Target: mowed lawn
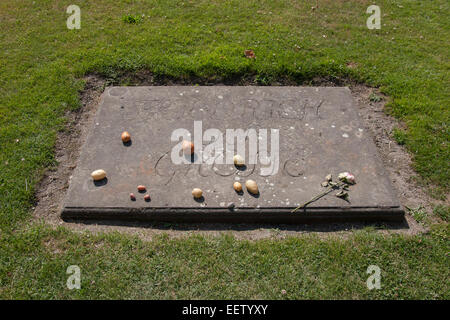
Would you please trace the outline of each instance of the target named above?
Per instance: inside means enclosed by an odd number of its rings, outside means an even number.
[[[0,297],[33,299],[124,298],[272,298],[279,299],[330,298],[353,298],[449,299],[449,206],[438,206],[431,215],[437,215],[427,233],[414,236],[382,234],[372,229],[356,231],[344,238],[335,237],[320,239],[315,235],[279,240],[244,241],[225,235],[218,237],[189,236],[183,239],[169,239],[166,235],[149,241],[118,233],[96,234],[76,233],[66,228],[55,228],[32,219],[36,187],[45,169],[56,165],[54,147],[58,132],[64,129],[66,111],[81,108],[79,93],[84,87],[83,76],[95,72],[108,79],[108,83],[127,84],[122,75],[142,70],[149,70],[157,77],[192,79],[211,79],[233,80],[253,76],[256,84],[269,85],[284,77],[303,85],[316,78],[355,81],[378,87],[390,98],[386,110],[405,124],[392,133],[398,142],[405,145],[413,157],[415,169],[421,178],[417,182],[438,200],[446,199],[449,191],[449,68],[450,8],[447,0],[421,1],[375,1],[381,7],[381,30],[369,30],[366,26],[367,8],[373,1],[318,0],[319,8],[312,10],[317,1],[259,1],[81,0],[1,0],[0,9]],[[75,3],[81,7],[81,30],[68,30],[66,7]],[[82,273],[80,290],[68,290],[66,268],[78,264]],[[368,290],[366,270],[372,264],[381,268],[381,290]],[[242,54],[246,48],[254,50],[257,59],[248,59]]]

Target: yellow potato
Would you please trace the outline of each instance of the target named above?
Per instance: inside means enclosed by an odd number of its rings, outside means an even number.
[[[239,155],[235,155],[233,158],[234,164],[237,166],[243,166],[245,163],[244,159]]]
[[[202,196],[202,190],[198,188],[194,188],[192,191],[192,194],[194,198],[201,198]]]
[[[256,182],[252,180],[247,180],[245,184],[246,187],[248,191],[249,192],[253,194],[258,194],[259,192],[259,190]]]
[[[92,178],[96,181],[101,180],[105,178],[106,178],[106,173],[103,169],[99,169],[94,171],[91,173]]]

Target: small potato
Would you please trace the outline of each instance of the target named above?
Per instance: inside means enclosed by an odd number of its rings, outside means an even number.
[[[202,197],[202,190],[198,188],[194,188],[192,191],[192,194],[194,198],[198,198],[197,199]]]
[[[98,181],[103,179],[106,178],[106,173],[103,169],[99,169],[97,170],[96,170],[91,173],[91,177],[92,177],[94,181]]]
[[[257,185],[255,181],[251,180],[247,180],[245,184],[248,191],[249,192],[256,195],[259,193],[259,190]]]
[[[150,195],[148,194],[147,193],[144,197],[144,199],[146,202],[150,201]]]
[[[236,192],[242,192],[242,184],[238,182],[234,182],[233,187]]]
[[[242,156],[239,155],[235,155],[233,158],[234,164],[237,166],[244,166],[245,162]]]
[[[146,187],[143,185],[138,185],[137,188],[138,191],[142,192],[146,190]]]
[[[129,142],[131,139],[131,135],[126,131],[124,131],[121,136],[122,141],[125,143]]]
[[[194,144],[192,142],[185,140],[183,140],[182,145],[182,149],[185,155],[192,155],[194,152]]]

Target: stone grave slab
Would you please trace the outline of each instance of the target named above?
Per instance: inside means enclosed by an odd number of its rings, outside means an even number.
[[[64,220],[135,220],[181,222],[295,223],[321,221],[388,221],[401,220],[404,213],[370,136],[360,119],[356,105],[347,87],[169,86],[150,86],[146,87],[108,87],[102,95],[97,114],[81,152],[80,159],[71,179],[61,215]],[[244,169],[210,159],[215,155],[207,153],[208,132],[223,133],[223,143],[216,137],[215,141],[222,147],[224,158],[231,153],[237,153],[238,140],[234,145],[227,138],[227,129],[235,133],[237,128],[258,133],[257,140],[261,141],[261,132],[267,131],[267,150],[259,146],[255,163],[246,165]],[[336,181],[338,173],[348,170],[355,175],[357,183],[350,188],[348,201],[336,197],[333,192],[292,214],[291,210],[324,190],[321,183],[330,172]],[[175,164],[172,158],[173,148],[180,142],[171,138],[176,129],[184,129],[190,133],[196,148],[201,147],[187,163]],[[245,191],[237,195],[232,186],[236,180],[244,184],[247,179],[256,180],[260,191],[257,197]],[[95,169],[104,169],[107,173],[107,180],[95,184],[90,175]],[[250,162],[250,143],[254,143],[254,136],[248,135],[244,142],[246,163]],[[152,201],[146,202],[135,187],[145,184]],[[202,188],[204,197],[203,201],[195,201],[191,194],[192,188]],[[128,131],[133,139],[125,146],[121,140],[122,131]],[[278,134],[278,162],[275,156],[276,130]],[[130,192],[136,195],[136,201],[130,201]]]

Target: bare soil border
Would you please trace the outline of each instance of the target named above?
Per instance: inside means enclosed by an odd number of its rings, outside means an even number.
[[[239,239],[255,240],[265,238],[281,239],[291,236],[298,236],[313,233],[323,237],[333,236],[346,237],[354,230],[370,227],[378,229],[382,233],[399,233],[412,235],[428,231],[425,227],[414,220],[409,214],[405,214],[405,221],[401,223],[381,224],[342,223],[324,224],[280,225],[242,224],[156,224],[139,222],[133,223],[96,221],[76,222],[64,222],[59,216],[73,170],[76,166],[81,147],[86,140],[88,129],[93,121],[101,94],[107,85],[119,85],[123,83],[132,85],[259,85],[259,79],[254,75],[228,80],[221,79],[156,77],[150,72],[145,70],[134,73],[122,73],[120,78],[108,79],[97,74],[90,74],[84,78],[86,84],[84,90],[80,93],[81,109],[66,113],[67,123],[65,129],[59,133],[54,154],[59,165],[46,171],[37,189],[36,195],[37,203],[34,212],[33,219],[55,226],[61,225],[77,232],[91,231],[95,233],[117,231],[137,235],[145,239],[150,239],[156,235],[166,234],[172,237],[182,237],[194,234],[211,235],[230,234]],[[344,79],[328,78],[316,78],[301,85],[324,86],[348,86],[358,104],[358,111],[366,128],[371,134],[383,162],[397,191],[400,202],[404,207],[413,208],[423,207],[431,215],[433,205],[437,203],[416,182],[418,178],[412,167],[411,157],[404,147],[398,145],[392,136],[393,129],[404,126],[384,111],[385,105],[388,100],[377,88],[373,88]],[[300,85],[290,78],[281,78],[271,82],[271,85]],[[373,99],[374,96],[382,99]]]

